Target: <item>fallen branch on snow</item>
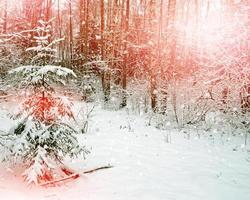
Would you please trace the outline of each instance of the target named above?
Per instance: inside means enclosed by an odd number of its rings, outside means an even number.
[[[64,182],[71,179],[75,179],[79,177],[80,175],[78,173],[74,173],[74,174],[66,176],[66,177],[50,181],[40,184],[38,185],[40,186],[44,186],[55,185],[61,182]]]
[[[59,183],[67,181],[71,179],[76,179],[80,177],[80,173],[74,173],[72,174],[67,176],[63,178],[58,179],[50,181],[40,184],[39,185],[39,186],[43,186],[44,188],[44,186],[55,185]],[[110,165],[106,166],[105,166],[92,169],[82,172],[81,174],[86,174],[95,172],[100,170],[112,168],[114,167]]]
[[[88,170],[83,172],[83,174],[92,173],[96,171],[104,169],[113,168],[113,166],[109,165],[107,166],[99,167],[94,169]]]

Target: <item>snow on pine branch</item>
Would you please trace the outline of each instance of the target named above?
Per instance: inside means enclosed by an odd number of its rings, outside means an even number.
[[[26,51],[30,51],[43,52],[41,51],[47,52],[46,56],[48,53],[56,53],[57,52],[56,49],[53,49],[49,47],[44,47],[41,45],[33,47],[31,47],[26,49]]]
[[[65,82],[63,80],[67,78],[68,77],[76,77],[76,75],[73,71],[73,70],[63,67],[59,66],[48,65],[42,66],[36,66],[31,65],[27,66],[22,66],[9,71],[9,74],[12,75],[20,76],[20,77],[25,79],[28,83],[29,82],[36,84],[38,83],[43,79],[47,80],[45,81],[49,81],[53,80],[55,82],[59,82],[63,84],[64,86]]]
[[[28,184],[29,184],[33,183],[38,184],[38,178],[36,177],[42,176],[46,172],[46,168],[44,168],[44,165],[50,166],[50,168],[54,168],[53,164],[50,163],[46,157],[47,152],[44,148],[39,146],[35,154],[35,156],[33,160],[33,162],[29,168],[25,170],[26,171],[22,174],[26,177],[27,183]]]
[[[83,157],[90,152],[84,147],[86,146],[79,145],[77,137],[78,131],[73,128],[67,124],[60,122],[55,122],[50,124],[46,124],[30,116],[30,117],[21,120],[13,127],[9,130],[8,135],[4,140],[4,148],[2,152],[3,154],[2,156],[3,160],[12,163],[13,161],[19,163],[23,163],[27,168],[23,174],[28,184],[37,184],[48,176],[60,175],[59,171],[65,157],[69,157],[73,158],[79,156]],[[59,174],[55,173],[58,171]]]

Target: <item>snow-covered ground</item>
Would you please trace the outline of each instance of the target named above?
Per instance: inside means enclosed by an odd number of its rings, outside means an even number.
[[[215,137],[203,136],[199,139],[196,132],[192,132],[189,138],[175,130],[163,131],[147,126],[143,117],[134,115],[129,115],[124,111],[106,111],[97,107],[93,113],[90,123],[90,128],[87,134],[80,136],[81,142],[86,145],[91,152],[88,156],[86,160],[77,159],[71,165],[76,169],[80,171],[110,164],[114,166],[113,168],[101,170],[90,174],[83,175],[78,179],[67,183],[59,187],[45,188],[31,188],[27,187],[19,173],[10,169],[5,169],[3,164],[0,171],[0,199],[9,200],[84,200],[200,200],[250,200],[250,146],[246,147],[240,143],[245,141],[241,138]],[[1,129],[7,129],[12,123],[2,116],[0,120],[0,125]],[[171,134],[172,140],[170,144],[166,142],[166,134]]]

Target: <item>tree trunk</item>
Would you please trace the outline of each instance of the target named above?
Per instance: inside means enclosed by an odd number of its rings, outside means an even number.
[[[156,64],[157,66],[158,62],[153,62],[154,60],[153,61],[154,51],[152,48],[152,47],[148,47],[151,49],[148,49],[149,53],[149,60],[148,64],[150,73],[150,89],[151,103],[151,107],[154,113],[155,112],[157,111],[157,84],[156,80],[157,76],[157,72],[158,70]],[[149,9],[148,13],[149,19],[148,21],[149,25],[149,32],[152,32],[150,36],[150,38],[153,38],[154,26],[154,20],[156,16],[155,11],[156,6],[156,2],[155,0],[151,0],[149,3]]]
[[[124,61],[122,69],[122,101],[120,107],[122,108],[127,106],[127,91],[126,93],[127,87],[127,73],[128,59],[129,53],[127,49],[128,36],[129,26],[130,8],[130,0],[127,0],[126,3],[126,8],[125,25],[124,31],[125,33],[125,38],[124,51],[126,51],[122,53],[124,53]]]
[[[104,96],[104,103],[105,105],[109,102],[110,98],[110,73],[106,70],[102,72],[102,84]],[[105,57],[104,52],[105,46],[104,39],[105,21],[105,15],[104,17],[105,7],[104,0],[100,0],[100,4],[101,18],[101,57],[104,62]]]
[[[71,0],[69,0],[69,43],[70,57],[69,64],[70,62],[70,67],[71,67],[73,60],[73,31],[72,16],[72,4]]]
[[[167,93],[168,87],[168,81],[166,76],[165,73],[164,67],[161,62],[162,62],[162,49],[161,45],[162,35],[163,11],[163,0],[161,0],[160,5],[159,25],[158,32],[158,65],[160,69],[160,80],[161,82],[159,87],[161,87],[161,94],[160,109],[160,113],[162,114],[166,114],[167,109],[168,91]]]
[[[7,22],[8,14],[7,9],[8,5],[7,4],[7,0],[5,0],[4,3],[4,12],[3,27],[3,33],[6,34],[7,32]]]
[[[168,41],[168,46],[170,50],[169,57],[168,55],[169,61],[169,70],[170,76],[173,81],[173,87],[174,87],[172,91],[172,101],[174,113],[177,125],[179,122],[177,114],[177,101],[176,86],[177,88],[176,81],[177,81],[175,65],[176,53],[176,29],[175,24],[176,0],[169,0],[168,9],[168,32],[169,36]]]

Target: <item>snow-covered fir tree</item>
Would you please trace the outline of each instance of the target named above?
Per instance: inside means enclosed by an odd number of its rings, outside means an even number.
[[[55,45],[64,40],[64,38],[54,39],[52,39],[51,34],[51,24],[53,19],[52,19],[48,21],[38,20],[39,25],[34,30],[36,36],[34,36],[35,44],[37,45],[27,48],[26,51],[31,53],[33,56],[31,60],[31,64],[40,65],[44,65],[52,63],[55,61],[57,50]]]
[[[71,70],[67,68],[53,65],[56,55],[55,45],[62,39],[52,41],[50,33],[51,31],[50,22],[39,20],[40,25],[35,29],[36,35],[36,46],[26,49],[34,55],[29,66],[21,66],[9,71],[9,75],[14,79],[15,85],[24,90],[28,91],[28,95],[24,97],[24,102],[22,103],[18,114],[14,117],[17,121],[16,125],[12,128],[6,136],[4,161],[12,161],[16,164],[24,163],[26,168],[24,175],[29,184],[40,184],[47,181],[51,181],[68,175],[72,173],[63,163],[65,156],[73,157],[80,155],[84,156],[88,151],[83,147],[78,144],[77,136],[78,132],[71,124],[75,122],[74,114],[72,111],[72,103],[65,98],[56,96],[55,89],[55,83],[64,85],[70,78],[76,77],[75,73]],[[66,117],[69,123],[64,123]]]

